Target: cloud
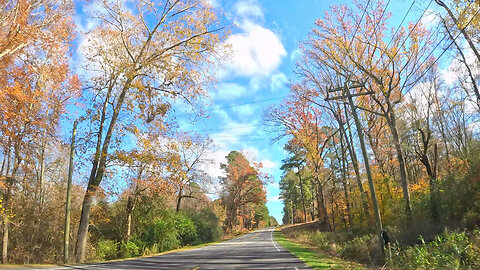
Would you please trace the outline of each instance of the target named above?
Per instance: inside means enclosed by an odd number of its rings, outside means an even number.
[[[241,85],[234,83],[220,83],[217,88],[213,94],[214,99],[217,100],[227,101],[231,101],[243,96],[247,93],[247,88]]]
[[[263,19],[263,11],[258,1],[254,0],[247,0],[245,1],[239,1],[235,4],[234,9],[235,13],[242,18],[259,18]]]
[[[254,109],[252,105],[247,104],[247,105],[238,106],[236,107],[232,107],[232,111],[240,118],[245,118],[251,116],[255,113]]]
[[[267,201],[270,202],[280,201],[279,195],[275,195],[277,196],[267,196]]]
[[[288,80],[287,76],[284,73],[280,72],[276,72],[278,73],[274,73],[271,77],[270,86],[271,91],[274,92],[279,89],[285,87]]]
[[[226,65],[226,69],[220,75],[224,76],[228,75],[242,77],[248,77],[256,75],[268,75],[276,69],[280,64],[282,60],[287,54],[283,45],[278,35],[271,30],[260,25],[259,22],[263,20],[263,12],[261,7],[257,1],[250,0],[248,1],[240,1],[235,4],[234,9],[236,16],[236,23],[241,31],[230,36],[225,42],[231,46],[232,50],[232,61]]]
[[[233,63],[227,65],[227,70],[237,76],[269,75],[272,72],[279,66],[286,52],[278,36],[270,30],[252,22],[245,22],[242,28],[245,32],[236,34],[229,37],[226,42],[232,46],[233,54]]]
[[[206,0],[206,3],[210,5],[211,7],[215,8],[219,8],[221,5],[221,0]]]
[[[262,165],[263,165],[263,169],[268,170],[273,169],[278,167],[278,166],[275,162],[268,159],[265,159],[261,161]]]
[[[296,49],[295,49],[291,52],[290,57],[290,61],[294,62],[295,61],[302,55],[302,51],[298,48]]]
[[[434,10],[433,10],[430,9],[426,11],[424,16],[422,16],[421,21],[420,19],[422,25],[428,29],[431,29],[439,23],[439,18]]]

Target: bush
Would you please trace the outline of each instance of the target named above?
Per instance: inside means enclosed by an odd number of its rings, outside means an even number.
[[[110,240],[100,240],[97,245],[96,250],[96,254],[98,259],[103,260],[109,260],[116,259],[118,255],[118,244],[116,241]]]
[[[459,233],[455,232],[438,236],[432,241],[427,244],[421,237],[422,244],[411,247],[408,247],[403,250],[399,248],[394,249],[392,260],[393,266],[399,269],[423,269],[427,268],[438,269],[478,269],[480,266],[480,253],[479,247],[475,245],[470,238],[479,239],[480,231],[476,231],[469,237],[465,232]]]
[[[196,239],[191,243],[195,245],[199,244],[217,241],[221,237],[222,231],[221,227],[219,223],[219,219],[211,209],[203,209],[202,211],[195,213],[191,214],[191,218],[196,228]]]
[[[141,249],[135,242],[131,241],[126,241],[128,242],[122,242],[120,245],[120,253],[122,258],[136,257],[137,256],[141,255]]]
[[[365,235],[353,238],[352,240],[342,243],[340,247],[340,253],[341,257],[347,259],[351,259],[363,263],[373,263],[372,252],[375,252],[373,243],[372,242],[372,235],[368,234],[369,235]]]
[[[318,231],[311,233],[311,241],[312,245],[318,249],[328,251],[330,251],[330,242],[328,238],[328,233],[319,231]]]
[[[192,243],[196,238],[196,230],[194,222],[189,217],[182,213],[177,213],[173,211],[166,211],[162,213],[161,217],[152,223],[144,224],[140,234],[136,236],[136,242],[141,243],[147,253],[161,252],[170,250]]]
[[[194,223],[190,218],[183,214],[178,214],[178,213],[173,217],[174,219],[174,225],[176,230],[177,230],[176,234],[177,234],[182,246],[191,244],[191,243],[195,242],[197,234],[196,228]]]

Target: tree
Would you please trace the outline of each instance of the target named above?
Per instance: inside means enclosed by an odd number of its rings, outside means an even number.
[[[98,15],[101,21],[100,25],[87,35],[86,58],[90,67],[96,71],[92,76],[91,90],[94,97],[91,103],[94,107],[86,112],[94,122],[96,141],[91,170],[84,199],[76,246],[76,261],[83,262],[88,233],[89,215],[95,193],[104,177],[109,150],[115,135],[121,133],[121,122],[131,118],[130,127],[162,121],[157,117],[162,117],[170,107],[169,103],[175,100],[182,99],[193,105],[197,103],[200,97],[205,95],[205,85],[213,80],[207,71],[217,55],[222,53],[223,47],[219,44],[225,37],[226,31],[218,25],[218,21],[212,9],[201,1],[192,0],[160,1],[135,1],[132,6],[126,7],[122,1],[112,0],[99,3],[102,9]]]
[[[266,192],[262,181],[267,177],[260,172],[261,164],[252,163],[241,153],[236,151],[232,151],[226,156],[227,164],[221,164],[221,169],[225,170],[226,175],[225,177],[221,177],[220,182],[222,188],[221,195],[222,204],[226,207],[226,218],[225,223],[227,230],[231,232],[236,222],[238,213],[241,207],[243,207],[249,204],[258,204],[266,201]]]

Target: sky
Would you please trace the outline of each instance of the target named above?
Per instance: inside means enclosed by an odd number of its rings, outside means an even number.
[[[210,134],[216,146],[208,156],[213,162],[206,167],[207,172],[214,178],[222,175],[219,165],[225,162],[225,157],[231,150],[244,151],[250,158],[263,163],[263,171],[273,176],[266,186],[267,192],[267,206],[271,215],[281,222],[283,214],[283,203],[279,198],[279,183],[282,173],[280,169],[285,155],[283,149],[286,139],[272,143],[273,134],[268,134],[262,124],[263,113],[270,105],[279,103],[288,93],[287,82],[295,81],[294,69],[301,53],[298,47],[299,43],[306,39],[317,18],[321,18],[331,5],[354,4],[350,1],[305,0],[300,1],[280,0],[209,0],[212,6],[225,14],[227,22],[232,25],[231,34],[226,41],[232,48],[230,59],[217,73],[218,85],[210,90],[211,103],[206,109],[209,117],[195,122],[194,126],[178,112],[178,117],[180,129]],[[391,0],[387,10],[393,13],[389,25],[396,28],[400,23],[412,3],[411,1]],[[85,31],[91,27],[92,22],[85,19],[86,8],[80,4],[76,9],[75,21],[79,30]],[[429,1],[415,3],[404,24],[418,19],[421,13],[428,5]],[[429,19],[426,15],[424,21]]]

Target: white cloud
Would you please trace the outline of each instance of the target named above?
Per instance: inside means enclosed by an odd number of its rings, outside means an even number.
[[[234,83],[223,83],[219,84],[216,90],[213,95],[214,95],[215,100],[231,101],[243,96],[247,93],[247,88],[241,85]]]
[[[211,7],[215,8],[219,8],[221,5],[221,0],[206,0],[206,3],[210,5]]]
[[[263,20],[263,11],[258,1],[254,0],[247,0],[243,1],[240,1],[236,3],[234,7],[235,13],[239,16],[243,18],[262,18]]]
[[[438,24],[439,20],[439,18],[434,10],[429,9],[429,10],[426,11],[424,16],[421,18],[421,22],[423,26],[424,26],[428,29],[431,29]]]
[[[280,201],[279,195],[274,195],[276,196],[267,196],[267,201],[270,202]]]
[[[268,159],[263,159],[261,162],[263,166],[263,169],[268,170],[273,169],[278,167],[278,166],[275,162]]]
[[[278,73],[274,73],[271,77],[270,86],[271,91],[274,92],[279,89],[285,87],[288,80],[287,76],[284,73],[280,72],[276,72]]]
[[[253,115],[255,111],[252,105],[247,104],[247,105],[238,106],[236,107],[232,107],[232,111],[239,117],[241,118],[245,118]]]
[[[293,50],[290,55],[290,59],[293,63],[295,61],[301,56],[302,52],[298,47],[297,49]]]
[[[240,26],[243,32],[231,35],[225,42],[231,45],[232,49],[232,62],[226,64],[225,70],[223,76],[230,75],[242,77],[248,77],[256,75],[260,75],[267,76],[277,69],[286,53],[285,49],[279,37],[274,32],[255,23],[249,20],[244,20]]]

